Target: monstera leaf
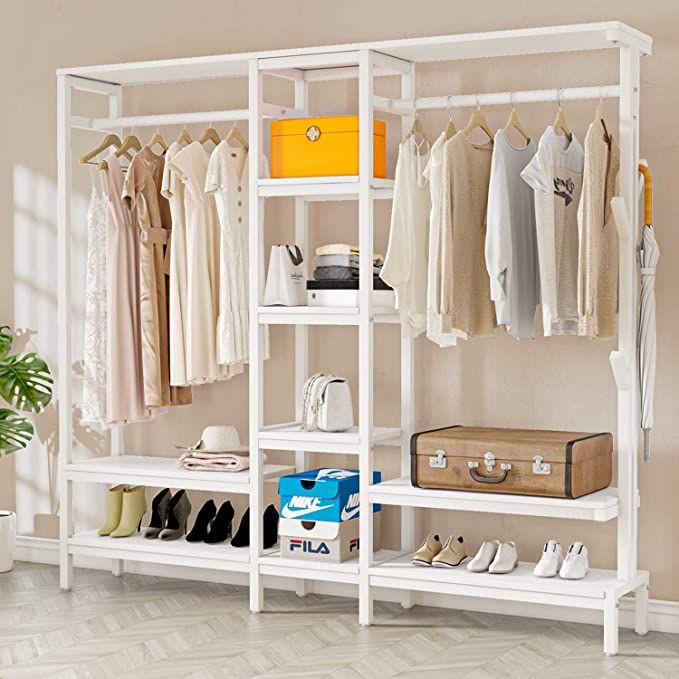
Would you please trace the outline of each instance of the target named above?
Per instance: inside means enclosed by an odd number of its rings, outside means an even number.
[[[11,405],[23,411],[39,412],[47,406],[51,400],[53,380],[46,362],[38,357],[36,353],[29,353],[19,356],[13,355],[0,358],[0,396]]]
[[[8,355],[13,343],[13,336],[10,330],[9,326],[0,326],[0,360],[5,358]]]
[[[0,409],[0,457],[12,453],[25,447],[30,441],[34,433],[34,428],[31,422],[26,418],[9,409]]]

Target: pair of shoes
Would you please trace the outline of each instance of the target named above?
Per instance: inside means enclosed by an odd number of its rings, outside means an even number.
[[[473,559],[468,563],[467,568],[470,572],[478,573],[487,571],[492,574],[506,574],[512,572],[518,565],[518,555],[515,543],[511,541],[501,543],[497,540],[483,542]]]
[[[152,509],[151,520],[144,533],[144,537],[151,539],[174,540],[181,538],[186,533],[188,518],[192,509],[187,493],[183,489],[172,495],[170,489],[166,488],[156,495],[152,502]]]
[[[232,505],[230,501],[225,501],[218,510],[213,500],[209,499],[200,509],[194,523],[193,527],[186,537],[187,542],[204,542],[210,544],[215,544],[226,541],[232,533],[233,518],[235,513]]]
[[[145,488],[141,486],[133,486],[119,485],[108,490],[108,502],[107,517],[103,526],[98,529],[98,536],[127,537],[137,532],[140,528],[142,518],[146,511],[147,507],[145,495]]]
[[[589,569],[587,547],[581,542],[572,543],[564,560],[562,547],[557,540],[549,540],[544,547],[542,556],[534,570],[534,576],[546,578],[554,577],[558,574],[561,578],[574,580],[585,578]]]
[[[411,559],[411,564],[417,566],[429,566],[441,568],[453,568],[459,566],[467,557],[466,547],[462,536],[457,536],[453,535],[449,536],[444,544],[442,544],[438,535],[434,533],[430,533],[425,539],[420,547],[413,555]]]
[[[273,504],[269,504],[266,508],[263,515],[263,548],[268,549],[274,546],[278,540],[278,533],[279,513]],[[249,508],[248,507],[242,518],[237,531],[231,541],[233,547],[248,547],[250,543]]]

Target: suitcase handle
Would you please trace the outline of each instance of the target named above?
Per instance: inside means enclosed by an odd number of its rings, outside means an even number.
[[[478,462],[470,462],[468,463],[470,470],[470,475],[475,482],[489,484],[498,484],[505,481],[511,468],[511,464],[505,463],[501,464],[502,473],[498,477],[482,476],[475,470],[478,468]]]

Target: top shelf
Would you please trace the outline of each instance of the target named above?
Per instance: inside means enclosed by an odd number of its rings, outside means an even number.
[[[415,62],[429,62],[535,54],[606,49],[628,46],[638,48],[642,54],[651,54],[652,39],[647,35],[619,21],[593,23],[426,37],[270,51],[250,52],[222,55],[57,69],[57,75],[68,75],[112,85],[131,85],[198,80],[213,78],[244,77],[248,75],[249,61],[253,59],[279,59],[302,56],[320,56],[332,53],[355,52],[368,49],[400,59]],[[306,79],[305,71],[301,70],[301,78]],[[385,69],[382,74],[389,75],[389,69]],[[81,88],[88,89],[84,80]]]

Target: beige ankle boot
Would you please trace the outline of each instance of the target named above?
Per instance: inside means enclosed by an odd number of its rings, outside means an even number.
[[[145,493],[145,487],[140,486],[126,488],[123,492],[122,507],[122,511],[119,524],[111,533],[111,537],[127,537],[137,532],[140,528],[142,518],[146,511],[147,507]]]
[[[108,536],[117,527],[120,522],[123,499],[123,490],[127,487],[123,485],[119,485],[109,489],[107,501],[108,504],[106,521],[97,531],[99,536]]]
[[[411,564],[418,566],[432,566],[432,559],[441,551],[442,547],[438,534],[430,533],[425,539],[420,547],[413,555],[411,559]]]
[[[432,566],[439,568],[453,568],[459,566],[467,556],[466,546],[462,537],[451,535],[447,540],[441,550],[432,560]]]

